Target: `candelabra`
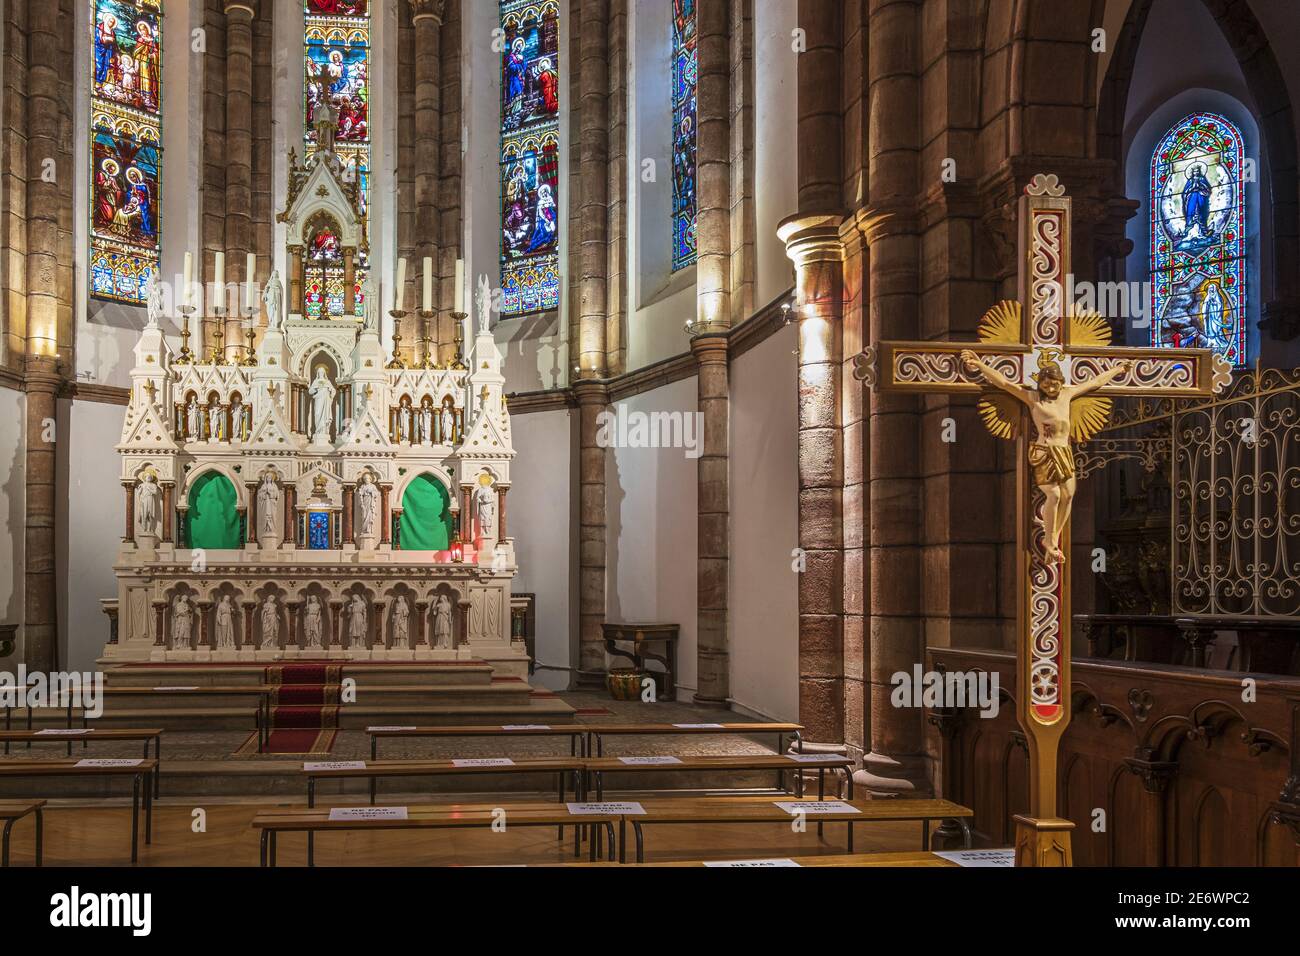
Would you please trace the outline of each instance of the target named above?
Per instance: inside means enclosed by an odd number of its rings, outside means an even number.
[[[401,356],[400,349],[401,336],[400,331],[401,320],[408,314],[406,310],[400,309],[392,309],[389,313],[394,320],[393,343],[393,357],[384,367],[391,370],[405,369],[406,365]]]
[[[255,331],[254,317],[258,311],[256,307],[245,304],[241,309],[246,329],[245,333],[247,340],[244,357],[241,364],[247,367],[256,367],[258,363],[254,347]]]
[[[189,365],[193,363],[194,358],[189,349],[190,327],[190,317],[195,310],[193,305],[183,305],[178,308],[183,316],[181,335],[182,345],[180,353],[172,363],[178,365]]]
[[[215,366],[227,365],[224,353],[224,315],[226,311],[224,305],[216,304],[212,308],[215,325],[213,336],[214,342],[211,354],[210,363]]]
[[[463,349],[464,339],[463,327],[467,314],[463,312],[452,312],[454,328],[454,339],[456,350],[455,359],[450,368],[460,370],[465,370]]]
[[[416,367],[422,369],[434,369],[438,367],[438,363],[431,359],[430,352],[431,338],[429,334],[431,321],[436,314],[434,310],[421,309],[419,314],[423,321],[422,323],[423,335],[421,339],[422,351],[422,358]]]

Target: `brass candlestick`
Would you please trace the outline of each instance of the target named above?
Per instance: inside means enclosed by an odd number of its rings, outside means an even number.
[[[455,359],[450,368],[458,370],[465,370],[463,349],[464,339],[463,325],[468,313],[460,312],[452,312],[454,323],[454,341],[456,349]]]
[[[406,310],[392,309],[389,314],[394,319],[393,346],[393,355],[391,360],[386,364],[385,369],[396,370],[403,369],[407,367],[401,356],[400,349],[401,336],[400,331],[400,323],[407,313]]]
[[[188,342],[191,334],[189,326],[191,314],[195,311],[195,307],[190,305],[179,306],[179,311],[184,315],[181,332],[182,346],[181,351],[174,361],[175,365],[191,365],[195,357],[191,354]]]
[[[437,363],[431,359],[430,352],[431,338],[429,334],[431,320],[436,315],[436,311],[422,309],[419,313],[423,321],[423,335],[421,340],[422,350],[422,359],[416,367],[422,369],[434,369],[438,367]]]
[[[214,306],[213,311],[216,324],[213,334],[214,342],[209,363],[218,367],[226,364],[224,353],[224,307]]]
[[[256,309],[245,306],[243,311],[245,319],[247,344],[245,348],[245,354],[241,364],[246,367],[255,367],[258,363],[254,347],[255,333],[255,327],[253,319],[256,314]]]

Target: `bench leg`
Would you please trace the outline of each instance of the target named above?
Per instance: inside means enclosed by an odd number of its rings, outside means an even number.
[[[160,797],[161,759],[161,736],[154,738],[154,753],[157,764],[154,776],[154,794],[155,798]],[[148,746],[146,742],[146,759],[148,754]]]
[[[825,797],[825,768],[819,768],[818,773],[818,801],[824,801]],[[819,820],[818,825],[818,837],[821,838],[824,834],[824,823]]]
[[[307,834],[307,865],[310,867],[314,866],[314,831],[308,829]],[[308,809],[314,808],[315,800],[315,780],[309,777],[308,784]]]
[[[853,831],[853,821],[847,821],[847,852],[852,854],[854,850]]]
[[[626,863],[626,818],[620,815],[619,828],[619,837],[618,841],[619,851],[618,859],[620,863]]]
[[[561,805],[565,803],[565,771],[561,771],[557,773],[558,783],[558,801]],[[562,823],[558,828],[558,839],[563,842],[565,834],[565,828]]]
[[[131,863],[138,863],[138,842],[140,787],[140,776],[136,774],[133,778],[132,813],[131,842]]]
[[[638,820],[634,820],[633,824],[636,848],[636,862],[640,863],[644,862],[644,844],[642,823]]]
[[[927,819],[922,820],[922,831],[921,848],[924,852],[929,849],[929,820]]]
[[[43,808],[38,807],[35,811],[35,866],[39,868],[43,866]]]
[[[277,851],[277,841],[278,833],[271,830],[268,850],[269,866],[276,867]]]
[[[606,826],[609,849],[608,850],[608,861],[613,862],[615,858],[615,838],[614,829],[612,821],[606,821]]]
[[[973,849],[972,831],[968,821],[958,817],[957,822],[963,833],[964,849]]]
[[[5,868],[9,867],[11,832],[17,818],[6,820],[3,831],[2,846],[0,849],[0,867]]]
[[[145,833],[145,844],[150,845],[152,841],[152,832],[153,792],[154,786],[150,778],[146,778],[144,782]]]
[[[264,868],[268,866],[268,853],[269,831],[263,828],[259,842],[259,865]]]

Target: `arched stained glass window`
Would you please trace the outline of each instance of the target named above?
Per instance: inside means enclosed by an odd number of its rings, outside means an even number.
[[[316,150],[315,114],[321,103],[327,100],[337,116],[335,151],[342,161],[345,180],[358,180],[358,208],[364,227],[367,219],[371,148],[369,120],[369,71],[370,33],[369,0],[305,0],[304,159]],[[329,280],[316,290],[315,318],[323,308],[326,315],[341,315],[344,307],[341,273],[336,278],[331,271]],[[356,287],[355,293],[358,309],[362,301],[361,289],[367,273],[368,258],[365,248],[357,250]],[[309,289],[308,313],[314,310]]]
[[[1246,264],[1245,249],[1246,215],[1243,138],[1238,128],[1221,115],[1202,111],[1183,118],[1158,143],[1151,160],[1150,197],[1151,220],[1150,253],[1153,310],[1152,345],[1159,347],[1198,347],[1214,349],[1236,366],[1246,363]]]
[[[89,252],[90,295],[95,298],[138,304],[146,302],[148,282],[160,265],[161,77],[161,0],[93,0],[92,11],[91,170]]]
[[[673,239],[672,267],[675,271],[696,262],[696,108],[698,75],[696,45],[696,0],[673,0],[672,48],[673,172]]]
[[[559,306],[559,55],[559,5],[557,0],[500,0],[500,20],[504,42],[502,57],[501,168],[502,235],[501,254],[502,316],[512,316],[553,309]]]

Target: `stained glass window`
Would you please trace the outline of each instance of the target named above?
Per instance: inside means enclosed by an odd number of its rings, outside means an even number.
[[[304,274],[306,314],[307,318],[320,318],[344,314],[344,263],[337,224],[322,217],[309,224]]]
[[[160,264],[161,74],[161,0],[96,0],[92,5],[91,173],[90,294],[95,298],[140,304],[147,300],[147,286]]]
[[[559,5],[557,0],[500,0],[500,16],[504,45],[502,56],[501,175],[502,229],[501,254],[502,315],[520,315],[559,307],[558,153],[559,137]]]
[[[1150,254],[1153,311],[1152,344],[1158,347],[1202,347],[1216,350],[1234,365],[1245,364],[1246,261],[1244,239],[1246,220],[1243,137],[1237,127],[1220,115],[1200,111],[1184,118],[1165,134],[1154,151],[1151,163],[1150,204],[1151,213]]]
[[[358,181],[358,209],[365,229],[371,161],[371,144],[369,122],[369,65],[370,39],[369,0],[305,0],[304,154],[306,158],[316,150],[315,114],[321,103],[327,100],[337,117],[335,151],[343,163],[344,179]],[[344,306],[341,262],[337,271],[321,278],[313,313],[312,286],[307,285],[308,315],[320,318],[322,302],[326,307],[324,315],[343,315]],[[358,249],[354,292],[360,311],[362,300],[361,289],[367,273],[367,256],[364,249]]]
[[[673,236],[672,267],[675,271],[696,262],[696,107],[698,74],[696,46],[696,0],[673,0],[672,48],[673,178],[672,220]]]

